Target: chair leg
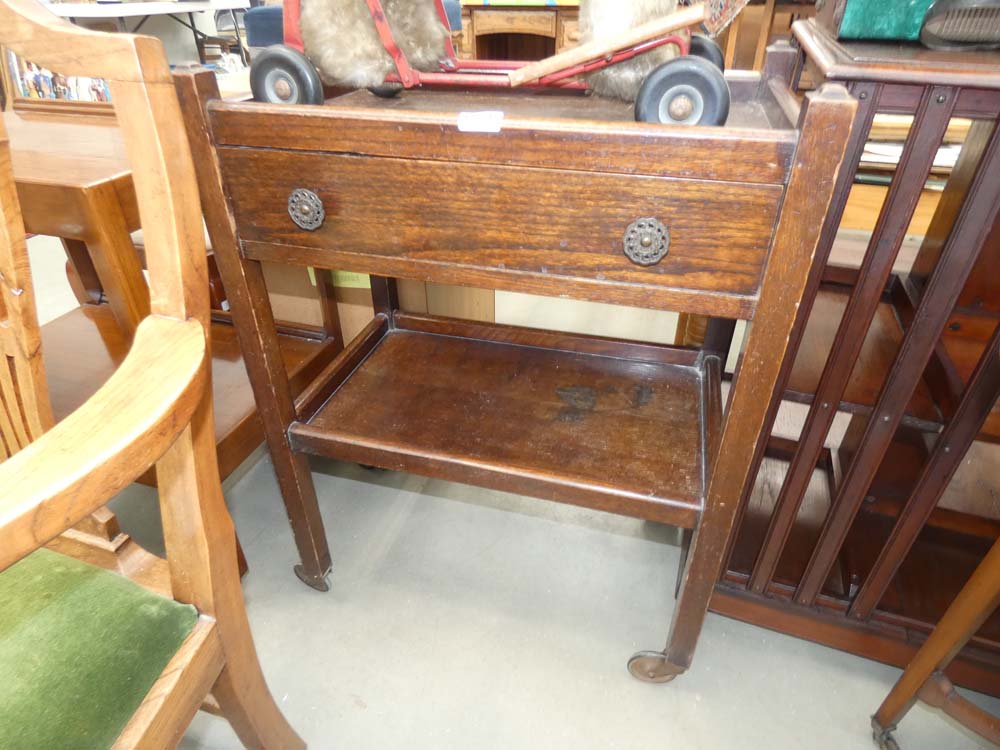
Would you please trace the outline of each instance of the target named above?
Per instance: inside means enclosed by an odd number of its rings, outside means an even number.
[[[227,652],[227,663],[213,688],[212,692],[222,712],[247,750],[302,750],[306,747],[304,742],[293,730],[276,704],[266,684],[255,653],[231,655]]]
[[[219,629],[222,639],[226,662],[211,692],[219,708],[219,713],[226,718],[247,750],[304,750],[305,744],[292,728],[274,700],[265,680],[252,638],[241,591],[237,589],[238,601],[219,612]]]
[[[224,656],[224,667],[211,691],[223,712],[248,750],[300,750],[306,746],[286,721],[269,691],[259,663],[248,620],[236,564],[237,558],[234,528],[223,498],[215,451],[211,395],[210,391],[203,394],[189,426],[157,463],[157,475],[166,548],[175,599],[193,604],[200,612],[215,617]]]
[[[917,700],[920,692],[936,672],[943,672],[961,649],[979,629],[1000,603],[1000,540],[992,547],[904,671],[873,717],[872,724],[876,731],[889,732],[903,718]]]

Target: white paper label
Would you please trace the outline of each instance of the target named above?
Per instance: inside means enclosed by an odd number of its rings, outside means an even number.
[[[504,115],[503,111],[482,111],[478,112],[461,112],[458,116],[457,127],[460,132],[481,133],[497,133],[501,132]]]

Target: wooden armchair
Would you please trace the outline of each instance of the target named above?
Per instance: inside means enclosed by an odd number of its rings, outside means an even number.
[[[246,747],[273,750],[303,747],[269,695],[253,646],[239,583],[233,527],[222,498],[215,452],[211,406],[205,252],[193,166],[170,73],[159,41],[149,38],[91,32],[61,21],[31,0],[0,0],[0,45],[65,74],[108,78],[134,177],[147,243],[152,313],[140,323],[125,363],[89,401],[46,433],[45,405],[31,399],[45,389],[20,209],[12,178],[7,137],[0,124],[0,431],[0,707],[0,746],[8,750],[76,748],[174,748],[188,723],[210,692]],[[113,574],[40,547],[86,517],[155,463],[157,473],[169,570],[169,598]]]

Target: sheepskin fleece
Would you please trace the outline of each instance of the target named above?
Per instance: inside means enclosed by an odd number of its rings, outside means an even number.
[[[386,75],[396,70],[391,58],[384,49],[367,6],[364,0],[302,0],[300,25],[305,50],[327,84],[358,88],[377,86],[384,83]],[[445,42],[449,32],[438,17],[433,0],[382,0],[382,6],[397,43],[413,67],[423,71],[439,70],[438,62],[445,57]]]
[[[580,7],[580,22],[583,41],[600,40],[618,34],[675,11],[678,4],[677,0],[582,0]],[[587,77],[588,83],[596,94],[628,101],[635,101],[642,82],[651,70],[677,55],[677,48],[673,45],[665,45],[630,60],[591,74]]]

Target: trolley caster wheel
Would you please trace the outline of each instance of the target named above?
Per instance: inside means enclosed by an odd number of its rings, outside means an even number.
[[[729,114],[731,96],[729,87],[722,73],[714,64],[695,54],[672,59],[653,70],[643,82],[638,94],[635,106],[635,120],[642,122],[682,125],[723,125]]]
[[[398,83],[385,83],[381,85],[367,88],[372,94],[380,98],[390,99],[396,97],[404,88],[402,84]]]
[[[250,72],[251,89],[255,101],[277,104],[322,104],[324,100],[323,87],[319,74],[312,62],[302,53],[286,45],[271,45],[253,59]]]
[[[314,576],[306,573],[304,568],[301,564],[297,564],[293,569],[296,576],[305,584],[311,588],[321,592],[328,592],[330,587],[327,578],[327,573],[320,576]]]
[[[709,37],[701,34],[693,34],[691,37],[689,54],[708,60],[721,71],[725,71],[725,57],[723,51],[715,41]]]
[[[639,651],[629,659],[627,666],[630,673],[640,681],[654,683],[668,683],[684,671],[671,664],[663,653],[658,651]]]

